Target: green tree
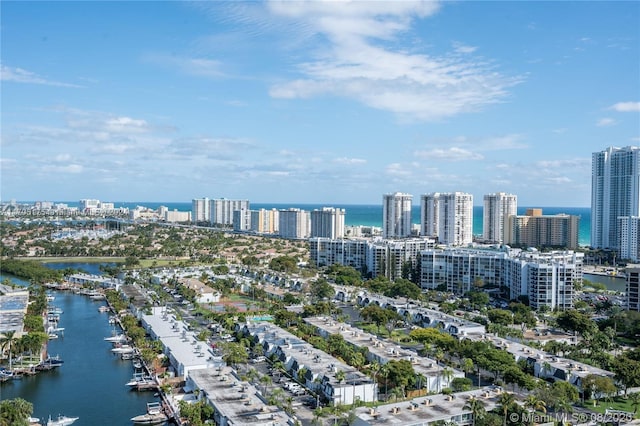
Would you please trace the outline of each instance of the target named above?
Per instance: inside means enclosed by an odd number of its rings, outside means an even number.
[[[0,347],[2,348],[3,352],[7,351],[9,359],[9,370],[13,369],[12,368],[12,356],[13,351],[18,339],[15,335],[17,333],[13,330],[9,331],[5,331],[3,336],[0,339]]]
[[[311,283],[310,290],[311,295],[317,300],[329,299],[330,300],[332,299],[335,293],[333,288],[326,280],[322,279],[318,279]]]
[[[514,405],[516,400],[514,395],[508,392],[502,392],[498,398],[498,404],[503,415],[503,426],[506,426],[507,420],[507,415],[509,411]]]
[[[0,426],[29,426],[28,418],[33,414],[33,404],[21,398],[4,400],[0,401]]]
[[[529,394],[525,399],[524,403],[524,407],[530,409],[532,413],[536,411],[541,411],[546,414],[546,404],[543,400],[538,398],[535,394]]]
[[[475,426],[477,422],[485,417],[486,413],[484,403],[475,397],[470,397],[472,398],[468,399],[464,407],[465,410],[470,410],[472,415],[472,425]]]
[[[591,319],[589,315],[580,312],[574,309],[564,311],[557,317],[556,321],[559,327],[566,331],[574,331],[584,336],[586,334],[594,334],[597,329],[595,322]]]
[[[228,365],[235,366],[243,363],[247,363],[248,359],[248,354],[244,346],[239,343],[233,342],[227,342],[222,347],[223,359]]]

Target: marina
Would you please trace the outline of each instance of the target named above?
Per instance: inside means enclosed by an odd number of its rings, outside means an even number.
[[[111,352],[113,344],[104,340],[104,336],[110,336],[114,326],[109,324],[107,316],[99,312],[98,308],[104,301],[95,301],[86,296],[65,292],[51,291],[56,305],[65,312],[60,316],[59,325],[65,328],[64,338],[49,340],[47,362],[42,363],[43,372],[21,376],[21,380],[7,380],[0,383],[0,399],[22,398],[34,404],[33,418],[40,418],[40,424],[46,425],[50,416],[56,422],[60,413],[77,419],[73,425],[97,425],[132,426],[132,418],[144,412],[148,403],[158,401],[153,392],[130,392],[125,385],[135,372],[131,361],[123,361],[120,356]],[[24,285],[28,284],[10,276],[13,281]],[[98,397],[100,404],[88,403]],[[98,265],[87,265],[94,267],[97,271]]]

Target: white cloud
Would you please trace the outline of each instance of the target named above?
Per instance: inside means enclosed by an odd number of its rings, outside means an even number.
[[[407,177],[411,175],[411,171],[410,170],[399,163],[393,163],[388,165],[387,165],[385,169],[385,172],[389,175],[397,177]]]
[[[608,108],[619,112],[640,112],[640,102],[619,102]]]
[[[458,42],[454,42],[453,45],[455,52],[459,53],[466,54],[474,53],[478,48],[473,46],[464,45],[463,43]]]
[[[482,155],[463,148],[453,147],[446,149],[442,149],[438,148],[426,151],[417,151],[413,154],[418,157],[430,160],[453,161],[478,160],[485,159]]]
[[[82,88],[83,86],[51,80],[42,77],[37,74],[20,68],[16,68],[0,65],[0,80],[20,83],[37,84],[62,87],[77,88]]]
[[[118,117],[114,118],[106,119],[106,130],[111,132],[120,133],[143,133],[149,131],[149,125],[145,120],[135,119],[128,117]]]
[[[340,158],[333,159],[335,163],[351,165],[360,164],[365,164],[367,161],[363,159],[355,158],[340,157]]]
[[[379,42],[392,41],[399,35],[410,30],[413,19],[427,16],[436,12],[439,5],[429,2],[333,2],[300,1],[269,3],[271,10],[278,16],[303,21],[329,42],[325,49],[316,51],[315,60],[298,64],[297,69],[303,77],[273,85],[269,95],[278,98],[307,98],[326,94],[354,99],[372,108],[394,112],[404,119],[434,120],[480,109],[490,104],[503,101],[507,95],[507,89],[521,81],[520,77],[511,77],[500,74],[490,62],[468,56],[475,48],[459,44],[449,55],[435,56],[397,51]]]
[[[598,120],[596,124],[599,127],[607,127],[612,126],[617,124],[617,121],[611,118],[602,118]]]
[[[517,134],[508,134],[508,135],[489,137],[478,141],[475,145],[479,151],[505,150],[510,149],[523,149],[528,148],[527,144],[521,142],[524,136]]]
[[[560,176],[556,177],[549,177],[545,179],[547,183],[554,184],[554,185],[558,184],[567,184],[573,182],[571,181],[573,180],[568,177],[564,176]]]
[[[42,167],[42,171],[53,173],[74,174],[78,174],[84,172],[84,166],[77,164],[70,164],[64,166],[50,165],[46,165]]]
[[[217,60],[205,58],[197,58],[156,54],[148,54],[143,57],[144,60],[171,68],[175,68],[184,74],[213,78],[221,78],[226,77],[225,73],[222,70],[222,63]]]

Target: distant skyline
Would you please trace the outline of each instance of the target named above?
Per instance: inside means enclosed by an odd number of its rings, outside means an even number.
[[[0,200],[78,200],[91,197],[106,201],[186,201],[201,197],[247,199],[254,203],[381,204],[384,193],[401,192],[412,194],[416,205],[422,193],[463,191],[474,195],[474,205],[481,205],[483,194],[498,192],[514,193],[520,206],[590,207],[592,154],[611,146],[640,146],[640,2],[412,2],[408,1],[124,2],[7,2],[2,3],[1,26]]]

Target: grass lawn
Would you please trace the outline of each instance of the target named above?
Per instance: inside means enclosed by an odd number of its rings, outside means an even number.
[[[604,413],[608,409],[618,410],[632,413],[634,412],[634,408],[630,399],[625,399],[622,397],[614,397],[612,401],[603,400],[599,400],[597,406],[593,407],[593,400],[586,400],[584,406],[593,411],[600,413]],[[638,418],[638,414],[636,414],[635,418]]]
[[[92,263],[121,263],[125,261],[125,258],[121,257],[33,257],[29,258],[21,258],[24,260],[35,260],[41,263],[63,263],[67,262]]]

